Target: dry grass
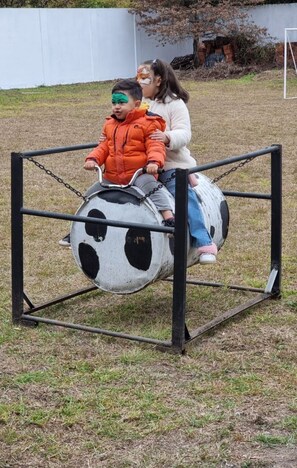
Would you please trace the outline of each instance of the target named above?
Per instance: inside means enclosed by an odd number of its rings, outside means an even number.
[[[284,150],[283,225],[283,299],[265,303],[244,317],[191,345],[186,356],[165,355],[148,346],[46,326],[30,329],[12,326],[10,316],[10,172],[10,152],[78,144],[97,140],[105,115],[109,112],[109,83],[44,88],[0,92],[1,165],[0,170],[3,187],[1,201],[1,267],[0,402],[0,467],[206,467],[264,467],[293,468],[297,465],[296,334],[297,315],[296,262],[296,193],[296,100],[283,101],[281,75],[276,71],[234,80],[201,82],[190,80],[184,83],[191,95],[190,108],[193,130],[192,151],[202,163],[248,152],[280,142]],[[125,297],[92,293],[46,311],[48,316],[162,338],[170,336],[171,287],[166,283],[158,283],[137,294]],[[219,256],[218,264],[211,268],[192,267],[189,274],[201,279],[263,287],[269,271],[269,210],[266,201],[230,200],[231,222],[228,239]],[[89,284],[74,264],[70,251],[60,248],[56,242],[68,231],[68,223],[30,218],[25,221],[25,289],[34,304]],[[31,162],[25,162],[26,207],[74,213],[81,201],[41,172]],[[189,326],[194,328],[249,295],[189,286],[187,302]],[[269,158],[254,161],[219,183],[225,190],[269,191]],[[39,158],[41,162],[79,190],[84,191],[91,183],[92,176],[81,170],[84,153],[77,155],[61,155]],[[297,96],[297,85],[292,81],[290,85]],[[223,171],[217,170],[207,174],[212,177]]]

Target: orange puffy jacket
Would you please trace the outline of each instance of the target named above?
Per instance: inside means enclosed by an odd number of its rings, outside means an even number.
[[[136,108],[128,113],[124,121],[119,121],[113,116],[107,118],[102,131],[106,136],[106,140],[100,143],[86,158],[86,160],[95,160],[99,166],[105,165],[104,177],[113,183],[122,184],[127,184],[137,169],[146,166],[148,162],[155,162],[161,168],[163,167],[166,155],[164,142],[153,140],[149,136],[158,129],[164,131],[166,127],[166,123],[159,115],[150,113],[143,109]]]

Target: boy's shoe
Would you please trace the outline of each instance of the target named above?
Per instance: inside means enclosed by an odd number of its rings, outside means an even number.
[[[63,238],[59,241],[59,245],[60,245],[64,247],[69,247],[71,246],[70,239],[70,233],[68,234]]]
[[[216,263],[217,247],[213,242],[211,245],[199,247],[197,250],[199,257],[199,263],[203,265],[204,264],[212,264]]]
[[[167,227],[171,227],[174,228],[175,226],[175,218],[173,217],[167,219],[162,221],[162,224]],[[175,234],[169,233],[167,233],[168,237],[172,238],[174,235]]]

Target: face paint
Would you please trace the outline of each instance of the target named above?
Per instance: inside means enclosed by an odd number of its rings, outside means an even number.
[[[112,104],[121,104],[128,103],[129,101],[129,99],[127,95],[122,93],[113,93],[112,96]]]
[[[145,111],[149,110],[149,103],[148,103],[144,101],[142,101],[139,108],[145,110]]]
[[[150,74],[150,69],[145,66],[140,66],[137,71],[137,76],[136,78],[140,85],[147,85],[151,84],[152,80],[152,78]]]

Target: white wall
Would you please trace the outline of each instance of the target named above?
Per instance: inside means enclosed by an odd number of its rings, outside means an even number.
[[[250,16],[255,23],[261,27],[267,28],[269,34],[273,37],[275,42],[284,42],[284,28],[297,28],[297,3],[293,3],[291,4],[282,4],[264,5],[255,7],[249,9]],[[297,41],[297,35],[295,35],[294,40],[292,37],[292,41]]]
[[[44,83],[43,51],[40,33],[39,10],[19,9],[16,15],[15,11],[10,9],[1,9],[0,16],[0,88],[26,87],[30,82],[33,86]]]
[[[177,46],[160,47],[158,42],[147,36],[144,32],[137,29],[135,23],[135,17],[125,9],[17,9],[1,8],[0,13],[0,88],[5,89],[33,87],[43,85],[68,84],[73,83],[110,80],[117,78],[125,78],[135,76],[137,64],[144,60],[158,57],[165,60],[170,61],[176,56],[192,53],[192,46],[191,41],[186,41]]]
[[[188,40],[176,45],[161,46],[158,41],[147,36],[143,31],[136,28],[134,16],[128,13],[128,9],[42,9],[0,8],[0,89],[24,88],[45,85],[65,84],[108,80],[135,76],[137,65],[147,59],[161,58],[169,62],[175,57],[192,53],[192,41]],[[251,16],[256,24],[267,27],[270,35],[275,37],[277,41],[284,41],[284,27],[297,27],[297,3],[284,5],[268,5],[250,8]]]

